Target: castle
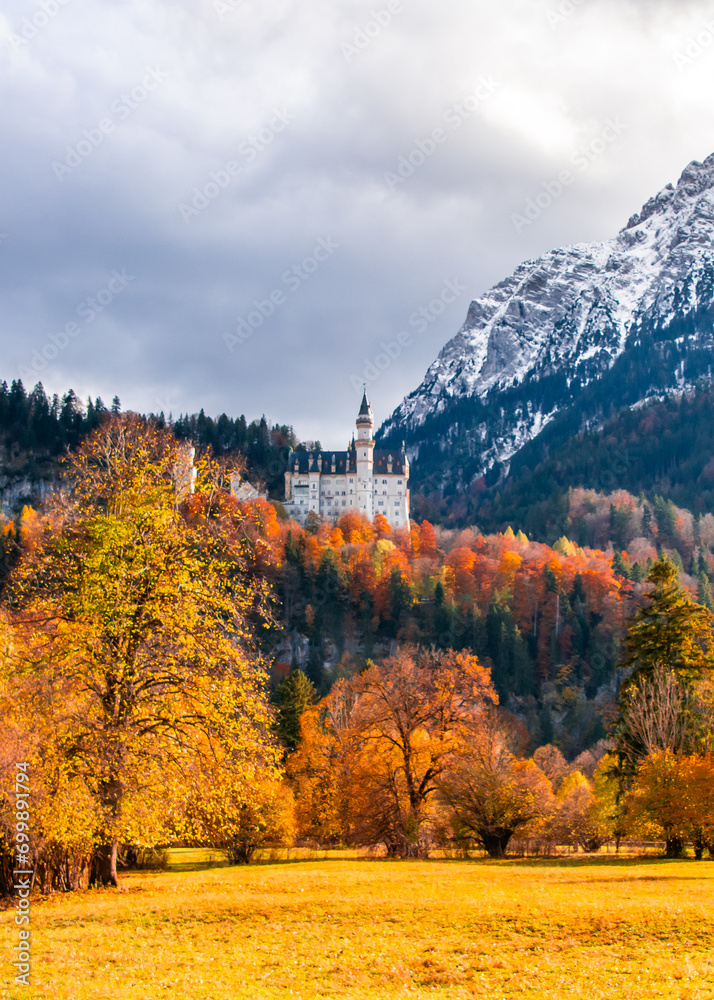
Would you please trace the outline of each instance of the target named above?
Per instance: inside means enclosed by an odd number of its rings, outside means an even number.
[[[357,435],[346,452],[294,451],[290,453],[285,479],[285,509],[290,517],[303,524],[309,511],[333,521],[347,512],[359,512],[371,520],[378,514],[382,514],[393,528],[409,526],[409,462],[405,451],[375,451],[373,413],[365,391],[356,424]]]

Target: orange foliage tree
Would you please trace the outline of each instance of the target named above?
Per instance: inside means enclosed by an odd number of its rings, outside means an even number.
[[[492,857],[502,857],[514,833],[530,828],[533,833],[553,810],[553,794],[549,780],[532,760],[524,760],[517,755],[523,735],[513,721],[491,709],[479,718],[474,736],[462,753],[455,756],[439,783],[440,795],[449,807],[451,828],[456,839],[472,838]]]
[[[340,530],[344,539],[347,544],[355,544],[371,542],[375,536],[375,529],[371,522],[363,515],[356,512],[349,512],[342,515],[337,522],[337,526]]]
[[[440,779],[454,756],[464,752],[472,739],[484,706],[497,700],[487,670],[471,655],[449,651],[440,653],[407,646],[396,655],[372,666],[349,682],[341,682],[319,707],[307,714],[302,743],[290,764],[296,783],[298,816],[307,816],[303,804],[317,796],[333,827],[340,825],[344,839],[359,844],[384,843],[390,856],[423,856],[429,851],[431,807]]]

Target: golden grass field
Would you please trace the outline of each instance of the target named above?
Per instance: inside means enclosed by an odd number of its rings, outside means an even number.
[[[247,868],[197,867],[195,853],[183,852],[183,870],[125,875],[121,890],[96,890],[33,903],[33,981],[30,989],[12,983],[11,946],[17,942],[13,910],[1,913],[2,997],[11,1000],[201,1000],[252,1000],[332,998],[387,1000],[398,997],[428,998],[515,997],[543,1000],[662,997],[695,1000],[714,998],[714,862],[675,862],[629,859],[394,862],[343,858],[254,865]]]

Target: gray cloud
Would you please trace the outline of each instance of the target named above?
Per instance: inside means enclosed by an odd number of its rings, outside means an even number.
[[[340,446],[352,429],[357,396],[353,384],[402,332],[411,339],[369,385],[378,417],[384,417],[419,381],[441,346],[461,325],[470,300],[522,262],[556,245],[612,236],[652,193],[714,149],[711,91],[714,44],[707,44],[707,3],[620,3],[615,0],[509,0],[496,6],[483,0],[452,0],[437,7],[425,0],[367,3],[344,0],[179,3],[46,0],[46,24],[39,3],[15,1],[0,20],[0,126],[2,130],[0,213],[1,377],[16,378],[48,344],[59,344],[68,322],[80,327],[39,374],[49,390],[120,396],[128,408],[258,415],[293,423],[299,436]],[[574,180],[533,223],[519,228],[512,219],[566,168]],[[88,319],[87,302],[109,287],[114,270],[132,275],[128,283]],[[591,148],[610,119],[624,126],[602,152]],[[465,289],[430,311],[448,279]],[[251,336],[227,345],[252,314]],[[320,239],[338,248],[315,255]]]

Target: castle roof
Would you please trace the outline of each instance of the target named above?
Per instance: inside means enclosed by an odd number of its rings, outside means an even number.
[[[391,464],[391,475],[405,476],[407,467],[406,456],[403,451],[386,451],[378,450],[374,452],[374,462],[373,469],[375,475],[379,474],[381,475],[388,474],[389,465]]]
[[[288,462],[288,471],[300,474],[307,474],[311,472],[322,472],[329,475],[334,461],[336,474],[344,474],[350,470],[352,455],[346,451],[331,452],[325,451],[293,451],[290,456]]]
[[[365,389],[359,413],[359,416],[365,416],[363,415],[371,416],[372,414],[371,408],[368,400],[366,394],[366,389]]]
[[[356,449],[352,448],[348,451],[296,451],[292,452],[288,461],[288,471],[294,474],[306,475],[310,473],[320,472],[324,475],[341,475],[356,473]],[[373,457],[373,465],[374,475],[393,475],[406,476],[407,460],[404,451],[388,450],[375,450]],[[334,463],[335,473],[331,472]],[[390,463],[392,472],[388,472]]]

